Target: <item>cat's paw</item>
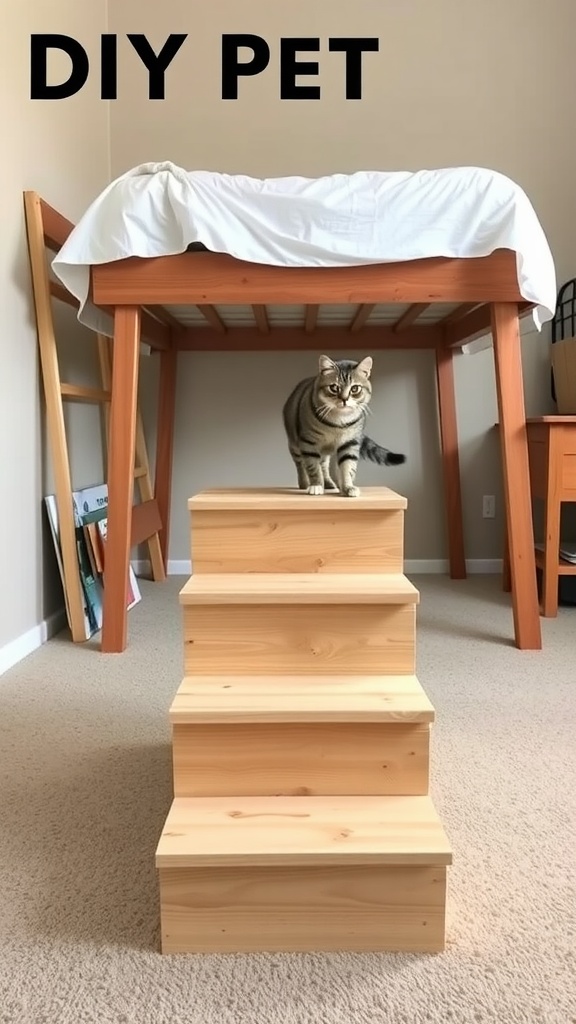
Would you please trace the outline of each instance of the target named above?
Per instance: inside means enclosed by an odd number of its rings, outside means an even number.
[[[330,491],[338,490],[338,486],[332,479],[328,479],[324,481],[324,486],[325,490]]]
[[[320,495],[324,493],[324,487],[321,485],[310,485],[308,488],[308,494],[313,495]]]
[[[360,495],[360,488],[355,486],[351,486],[344,489],[343,493],[345,497],[355,498]]]

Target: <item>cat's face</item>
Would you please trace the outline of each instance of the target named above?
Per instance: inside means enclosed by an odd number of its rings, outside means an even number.
[[[330,420],[345,423],[357,419],[359,410],[368,405],[371,395],[370,373],[372,366],[372,357],[367,357],[357,364],[351,361],[342,361],[336,362],[324,355],[319,359],[319,372],[317,382],[317,396],[320,403],[330,411]]]

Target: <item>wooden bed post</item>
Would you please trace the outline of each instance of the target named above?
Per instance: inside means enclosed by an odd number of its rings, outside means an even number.
[[[138,306],[116,306],[114,312],[114,330],[113,361],[108,468],[108,527],[104,563],[103,627],[101,648],[104,653],[120,653],[125,649],[127,641],[127,599],[128,573],[131,544],[138,378],[141,310]]]
[[[171,494],[176,382],[177,358],[178,353],[176,331],[171,331],[171,347],[161,352],[160,359],[159,392],[157,423],[156,465],[155,472],[155,492],[162,524],[160,535],[160,542],[165,571],[168,572],[168,555],[170,528]]]
[[[542,646],[534,549],[529,470],[518,311],[517,303],[500,302],[491,304],[491,316],[502,452],[507,534],[516,647],[527,650],[540,650]]]
[[[455,579],[466,579],[466,570],[463,531],[463,522],[455,393],[453,363],[453,351],[450,347],[436,346],[436,369],[445,500],[449,554],[450,578]]]

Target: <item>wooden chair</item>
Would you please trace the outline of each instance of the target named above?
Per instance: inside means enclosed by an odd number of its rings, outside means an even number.
[[[49,277],[46,248],[58,252],[74,227],[33,192],[25,192],[24,197],[28,244],[46,410],[47,426],[53,464],[67,615],[73,642],[86,641],[83,595],[79,576],[72,494],[72,482],[64,413],[64,401],[96,403],[103,408],[105,417],[106,458],[115,437],[110,437],[109,420],[113,366],[112,340],[97,334],[101,383],[99,388],[74,385],[61,380],[54,323],[52,313],[52,298],[78,308],[77,300],[61,285]],[[176,366],[176,350],[172,343],[170,327],[147,311],[142,314],[143,337],[152,347],[161,349],[160,385],[160,412],[164,427],[158,432],[155,496],[141,416],[137,411],[134,477],[138,482],[141,502],[133,506],[131,546],[147,542],[152,576],[155,581],[165,580],[168,550],[170,486],[172,457],[172,435]]]

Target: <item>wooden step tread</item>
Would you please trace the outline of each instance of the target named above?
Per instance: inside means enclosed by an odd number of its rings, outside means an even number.
[[[340,508],[353,509],[360,511],[364,509],[407,509],[407,499],[386,487],[362,487],[360,496],[354,499],[343,497],[337,492],[330,492],[320,496],[312,496],[296,489],[282,488],[210,489],[193,496],[188,501],[188,510],[281,510],[304,509],[308,512],[312,509]]]
[[[216,573],[212,574],[193,574],[179,593],[181,605],[208,604],[360,604],[418,604],[419,592],[403,574],[299,573]]]
[[[173,724],[212,723],[331,722],[429,723],[434,721],[435,711],[416,676],[285,676],[188,676],[184,678],[170,707],[170,719]]]
[[[453,862],[449,842],[431,799],[427,796],[317,797],[230,797],[177,798],[173,801],[156,852],[156,867],[163,868],[238,866],[302,866],[350,864],[423,865],[446,865]]]

